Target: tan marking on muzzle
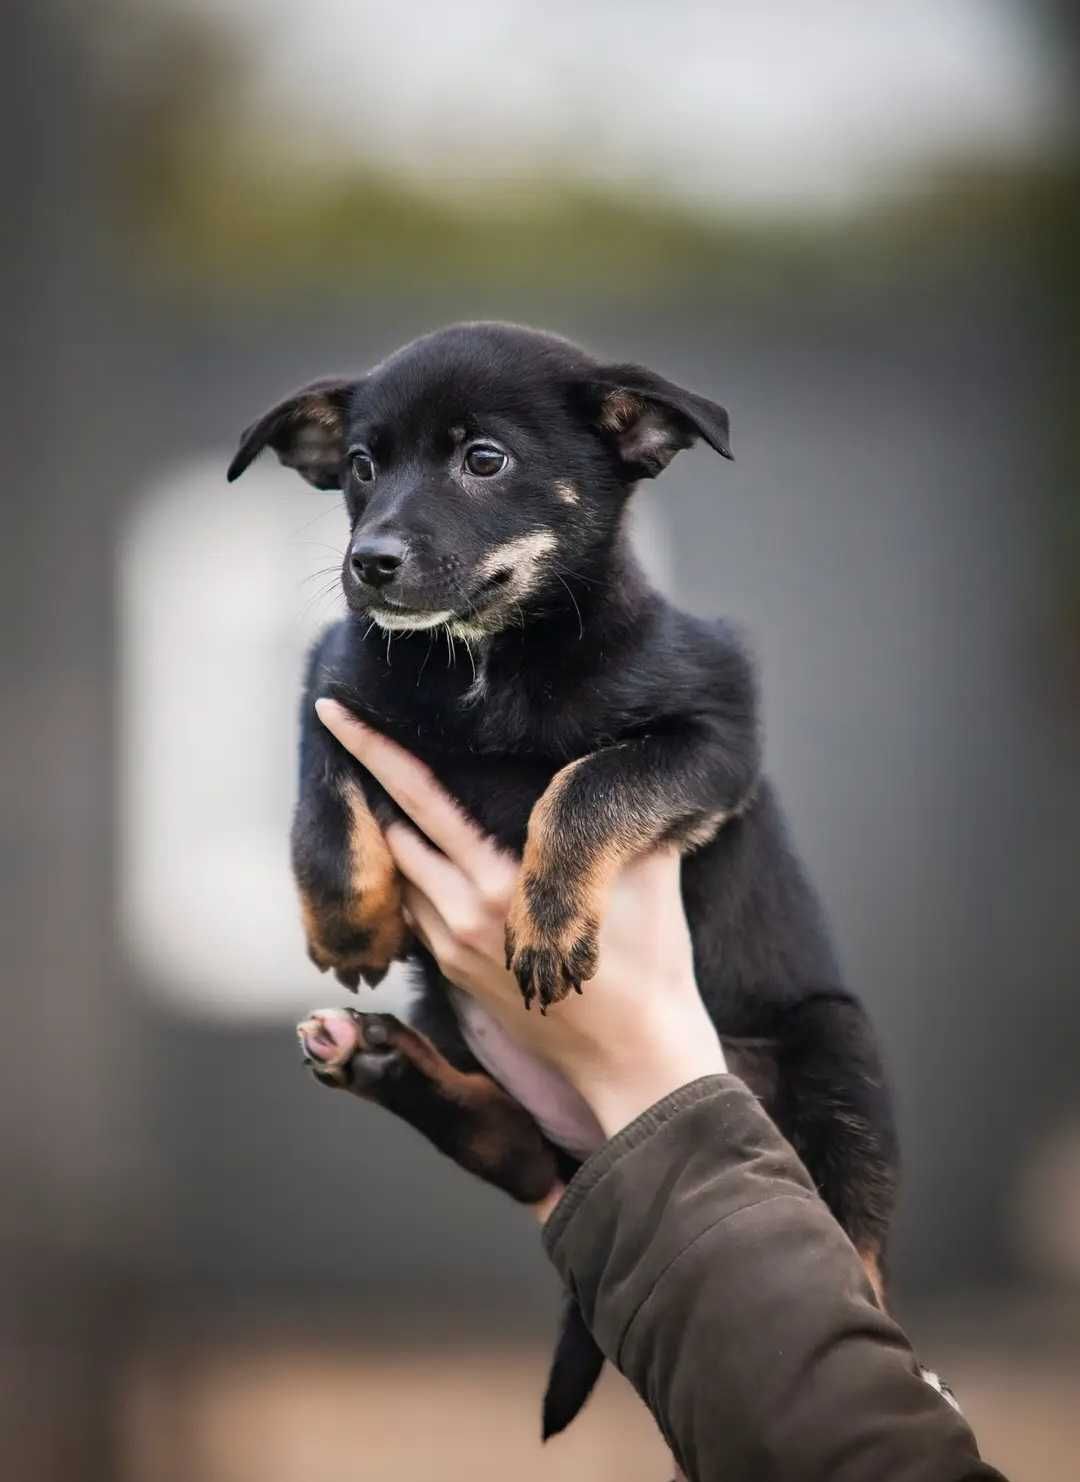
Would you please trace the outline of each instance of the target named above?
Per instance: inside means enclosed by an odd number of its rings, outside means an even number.
[[[491,607],[473,618],[467,618],[449,623],[448,627],[453,634],[469,639],[486,637],[504,627],[509,614],[534,592],[539,584],[545,559],[557,548],[557,539],[552,531],[538,530],[503,543],[490,550],[477,565],[477,573],[481,580],[488,580],[505,571],[511,572],[510,578]]]

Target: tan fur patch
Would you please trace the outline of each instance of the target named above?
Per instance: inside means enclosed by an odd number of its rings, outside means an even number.
[[[557,538],[551,530],[537,530],[503,543],[489,551],[477,565],[477,574],[482,579],[496,576],[505,571],[510,572],[510,577],[499,598],[477,616],[453,620],[448,625],[450,632],[467,640],[481,639],[501,630],[519,608],[521,603],[534,592],[542,580],[545,563],[558,547]]]
[[[485,1072],[464,1072],[453,1066],[427,1036],[411,1025],[398,1023],[393,1038],[394,1047],[439,1090],[446,1100],[475,1112],[498,1111],[509,1102],[508,1094]]]
[[[885,1296],[885,1282],[880,1266],[880,1256],[878,1250],[860,1250],[859,1255],[874,1293],[878,1305],[882,1311],[887,1311]]]
[[[557,773],[533,808],[529,822],[519,883],[507,920],[507,956],[529,1001],[529,980],[540,978],[550,985],[553,961],[559,984],[551,1001],[564,996],[571,983],[576,985],[594,975],[597,964],[596,937],[614,875],[625,864],[666,838],[684,851],[704,846],[732,818],[741,815],[752,800],[752,791],[731,810],[718,810],[686,828],[629,793],[601,802],[603,833],[588,844],[580,836],[569,842],[562,812],[565,796],[578,770],[595,762],[597,752],[571,762]],[[630,743],[617,743],[603,752],[604,757]],[[541,1002],[550,988],[541,989]]]
[[[526,952],[554,954],[566,971],[583,980],[594,975],[596,968],[596,938],[612,879],[622,864],[649,846],[653,836],[644,818],[613,814],[611,831],[602,846],[590,852],[577,851],[572,860],[564,856],[565,841],[555,819],[556,811],[574,773],[591,761],[591,755],[573,761],[558,772],[535,805],[530,818],[519,883],[507,920],[507,942],[511,944],[515,963]],[[537,920],[529,899],[530,881],[556,880],[567,914],[554,930]],[[562,996],[570,985],[563,983],[557,996]]]
[[[382,833],[368,806],[360,787],[350,780],[342,791],[352,815],[350,846],[352,866],[352,891],[364,928],[373,934],[369,951],[380,962],[393,960],[402,950],[406,935],[401,913],[401,879]]]
[[[644,405],[639,398],[624,390],[614,390],[607,395],[602,402],[600,414],[600,425],[609,431],[616,432],[625,431],[641,414]]]
[[[507,569],[513,571],[519,595],[527,595],[535,580],[535,569],[557,546],[557,538],[551,531],[539,530],[515,538],[495,547],[486,554],[478,564],[477,570],[480,577],[491,577]]]
[[[560,501],[568,505],[576,505],[580,503],[580,493],[572,482],[565,480],[559,480],[554,483],[554,490]]]
[[[298,403],[294,411],[294,420],[310,419],[330,431],[340,433],[342,420],[340,410],[330,402],[321,398],[309,398]]]
[[[688,850],[700,848],[711,841],[732,816],[731,812],[724,810],[717,810],[681,836],[680,841],[683,847]]]
[[[401,880],[385,840],[357,783],[350,780],[343,785],[342,796],[351,813],[350,846],[350,891],[344,902],[328,905],[301,892],[301,912],[311,955],[321,968],[382,971],[403,953],[408,937],[401,913]],[[343,933],[366,933],[367,945],[357,952],[343,954],[338,944]]]
[[[601,881],[598,877],[583,883],[573,893],[573,913],[557,931],[546,930],[536,921],[524,892],[519,887],[507,916],[508,939],[513,939],[515,955],[527,950],[555,952],[563,961],[568,961],[581,942],[594,942],[604,901],[604,885],[609,883],[613,870]],[[591,971],[582,976],[592,976]]]

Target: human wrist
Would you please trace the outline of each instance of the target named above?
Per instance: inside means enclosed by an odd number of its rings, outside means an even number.
[[[665,1023],[638,1043],[632,1056],[599,1058],[576,1078],[577,1087],[590,1106],[606,1138],[610,1139],[636,1118],[672,1092],[705,1076],[723,1074],[728,1070],[723,1049],[712,1023],[702,1013],[700,1022],[695,1015],[689,1023]]]
[[[560,1181],[554,1185],[544,1197],[531,1206],[534,1215],[541,1227],[545,1225],[565,1192],[565,1185]]]

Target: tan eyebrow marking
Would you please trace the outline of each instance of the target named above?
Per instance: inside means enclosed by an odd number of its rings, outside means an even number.
[[[458,445],[464,441],[466,434],[466,429],[460,425],[456,425],[449,428],[449,437],[454,445]]]
[[[564,504],[575,505],[580,502],[580,493],[573,483],[566,480],[557,480],[554,485],[554,489],[557,496]]]

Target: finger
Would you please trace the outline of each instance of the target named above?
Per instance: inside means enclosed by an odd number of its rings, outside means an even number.
[[[397,822],[390,825],[385,832],[387,845],[394,860],[403,876],[417,886],[429,897],[446,907],[447,897],[456,899],[473,890],[473,886],[459,867],[445,855],[433,848],[413,829],[404,823]]]
[[[406,883],[403,892],[403,904],[414,932],[440,963],[446,959],[448,949],[454,945],[455,939],[435,906],[416,886]]]
[[[361,722],[340,703],[322,697],[315,704],[316,714],[341,744],[364,765],[419,828],[450,859],[468,873],[495,848],[441,787],[426,766],[397,744]]]

